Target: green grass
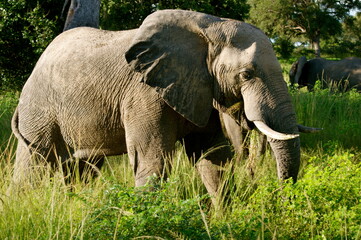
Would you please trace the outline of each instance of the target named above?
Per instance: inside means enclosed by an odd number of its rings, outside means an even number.
[[[0,91],[0,149],[2,149],[6,148],[7,143],[11,133],[11,123],[10,125],[12,114],[16,106],[18,97],[18,93],[10,92],[2,93],[2,95]]]
[[[180,145],[171,162],[173,169],[168,180],[153,186],[154,191],[145,191],[133,188],[134,183],[132,171],[126,156],[108,158],[98,178],[88,184],[77,182],[70,189],[59,172],[51,175],[46,168],[34,174],[38,182],[36,186],[23,186],[22,191],[8,192],[11,180],[15,146],[15,139],[11,138],[10,119],[17,101],[17,94],[0,95],[0,113],[0,147],[0,239],[249,239],[361,239],[361,117],[361,95],[354,92],[332,95],[323,89],[312,93],[300,91],[292,93],[298,116],[298,120],[301,124],[325,128],[322,132],[315,134],[301,134],[302,152],[302,164],[299,181],[295,184],[286,183],[281,186],[277,180],[275,163],[269,150],[263,158],[252,163],[255,173],[251,179],[249,171],[250,162],[231,163],[224,167],[224,187],[228,195],[219,198],[220,206],[213,207],[196,171]]]
[[[293,94],[294,105],[298,116],[298,120],[300,124],[323,128],[324,130],[314,135],[310,135],[308,134],[302,135],[302,141],[304,146],[315,148],[318,144],[322,148],[324,148],[331,144],[332,145],[339,145],[348,148],[361,148],[361,99],[360,94],[354,91],[343,93],[336,93],[332,94],[327,89],[323,90],[317,90],[312,93],[300,91]]]

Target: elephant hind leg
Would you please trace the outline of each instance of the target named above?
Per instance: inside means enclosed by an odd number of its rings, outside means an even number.
[[[14,170],[12,180],[12,185],[17,186],[24,187],[29,185],[32,186],[41,180],[46,174],[50,173],[52,175],[56,165],[56,159],[53,148],[46,148],[30,146],[25,143],[19,140],[18,142],[16,153],[16,158],[14,164]]]
[[[32,164],[31,163],[32,159],[31,158],[31,154],[30,150],[26,144],[20,141],[19,141],[17,146],[15,163],[14,164],[14,171],[12,180],[12,184],[16,185],[21,186],[26,183],[30,183],[31,181],[31,177],[30,179],[31,173],[31,168]]]
[[[61,133],[60,127],[56,124],[49,124],[45,130],[42,138],[41,136],[42,141],[37,142],[33,147],[32,150],[34,158],[38,163],[41,161],[47,164],[50,168],[50,175],[54,175],[56,171],[60,171],[64,177],[66,182],[70,183],[71,176],[75,176],[74,167],[79,165],[74,164],[75,161],[72,157],[74,152],[74,148],[69,145],[64,139]]]

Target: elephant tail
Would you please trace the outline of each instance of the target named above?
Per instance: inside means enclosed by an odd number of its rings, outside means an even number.
[[[15,136],[18,140],[20,142],[21,142],[26,145],[29,150],[30,148],[30,142],[20,133],[19,128],[19,114],[18,107],[16,107],[15,111],[12,118],[11,125],[12,131]]]

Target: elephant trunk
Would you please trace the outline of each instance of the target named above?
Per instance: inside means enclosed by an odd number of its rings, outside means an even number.
[[[271,137],[267,137],[269,142],[276,159],[277,165],[278,178],[281,180],[292,178],[294,182],[296,182],[300,164],[300,147],[299,128],[297,124],[295,111],[294,112],[291,100],[289,96],[282,98],[286,100],[281,103],[277,104],[275,108],[272,112],[270,117],[267,122],[269,123],[271,128],[278,132],[281,132],[288,135],[294,138],[282,139],[276,139]],[[283,96],[280,93],[279,96]]]
[[[295,111],[294,112],[291,100],[289,96],[282,98],[286,100],[281,103],[277,104],[275,109],[272,111],[271,116],[268,120],[270,127],[276,131],[281,132],[294,137],[287,139],[276,139],[271,137],[267,137],[269,142],[276,159],[277,165],[278,178],[281,180],[292,178],[294,182],[296,182],[300,164],[300,147],[299,128],[297,124]],[[280,93],[279,96],[283,96]]]
[[[245,102],[245,113],[248,120],[254,123],[256,127],[268,137],[268,140],[273,151],[277,162],[278,176],[281,181],[290,178],[296,183],[300,162],[300,150],[299,127],[296,120],[296,115],[293,108],[291,98],[288,93],[286,86],[284,84],[283,88],[271,91],[267,93],[263,92],[264,99],[261,94],[256,99],[261,101],[255,101],[253,96],[247,92],[243,94]],[[253,93],[257,92],[254,86]]]
[[[277,120],[273,121],[269,121],[270,127],[273,130],[281,136],[275,135],[274,136],[268,135],[268,140],[276,159],[277,164],[278,178],[281,180],[292,178],[294,182],[296,182],[300,164],[300,140],[298,132],[298,126],[296,122],[294,114],[282,117],[283,113],[279,113],[280,118],[276,118]],[[255,123],[256,127],[259,129],[259,125]]]
[[[290,178],[292,178],[294,182],[296,182],[300,164],[300,141],[299,137],[294,139],[288,140],[282,141],[284,140],[269,139],[269,142],[276,159],[277,163],[277,167],[278,177],[281,181]]]

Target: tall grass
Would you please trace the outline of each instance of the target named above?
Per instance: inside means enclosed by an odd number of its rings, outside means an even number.
[[[292,93],[298,117],[298,121],[302,124],[325,128],[320,133],[301,136],[302,148],[302,167],[299,180],[296,184],[286,183],[282,185],[277,181],[275,161],[270,150],[261,158],[252,163],[253,174],[249,174],[250,163],[246,161],[232,162],[223,167],[223,194],[219,199],[219,206],[213,207],[192,161],[187,158],[182,146],[178,145],[176,153],[169,161],[172,171],[167,181],[151,186],[154,191],[149,192],[134,188],[133,174],[127,156],[113,157],[107,159],[99,177],[87,183],[76,182],[71,186],[64,184],[63,176],[59,171],[52,175],[47,168],[34,173],[39,180],[36,186],[23,186],[20,191],[8,191],[11,185],[15,147],[15,138],[11,138],[10,121],[17,97],[13,95],[1,96],[0,108],[2,113],[0,120],[1,128],[0,177],[0,239],[202,239],[361,239],[361,182],[360,117],[361,96],[353,92],[333,95],[321,90],[311,93],[299,91]]]
[[[360,94],[354,91],[343,93],[330,93],[328,89],[320,90],[321,89],[316,90],[312,92],[305,92],[301,91],[293,93],[294,104],[298,116],[298,120],[301,124],[323,128],[322,132],[312,135],[306,134],[302,135],[302,142],[304,146],[315,148],[319,145],[326,146],[331,143],[340,145],[346,148],[361,148],[361,99]]]
[[[18,93],[11,92],[8,92],[0,94],[0,149],[4,149],[5,148],[9,138],[11,134],[11,129],[10,120],[18,100]]]

